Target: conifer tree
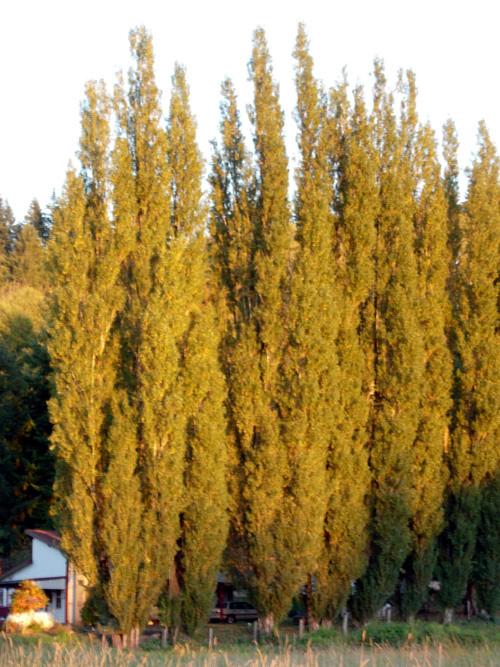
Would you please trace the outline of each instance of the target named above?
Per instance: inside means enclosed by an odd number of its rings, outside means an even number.
[[[239,501],[232,519],[231,562],[238,571],[259,612],[261,629],[268,633],[286,610],[303,577],[294,534],[294,476],[284,439],[281,409],[284,389],[281,374],[287,341],[286,326],[288,285],[292,243],[292,230],[288,197],[288,170],[283,135],[283,118],[264,33],[259,28],[254,34],[254,47],[249,69],[254,88],[254,103],[251,113],[255,146],[255,202],[245,211],[240,208],[245,197],[235,202],[219,198],[236,186],[236,194],[244,180],[243,154],[228,133],[224,135],[223,157],[218,162],[216,202],[218,215],[229,212],[231,217],[218,220],[216,241],[227,241],[228,245],[215,251],[225,261],[224,272],[230,271],[230,278],[224,286],[230,294],[229,303],[235,323],[235,338],[230,353],[229,380],[233,433],[240,488],[237,495]],[[248,219],[251,231],[244,248],[239,232]],[[233,111],[225,120],[229,124],[237,120]],[[226,159],[230,168],[225,174],[222,170]],[[247,285],[240,284],[241,279],[249,276]],[[230,266],[237,258],[242,260],[241,264]],[[230,303],[234,293],[237,303]]]
[[[13,249],[13,244],[15,236],[15,219],[11,208],[7,201],[0,198],[0,250],[5,254],[9,254]]]
[[[498,442],[499,428],[500,392],[497,381],[500,370],[500,341],[498,337],[498,276],[500,232],[500,216],[499,161],[484,122],[479,125],[479,149],[470,173],[465,212],[460,221],[460,261],[458,269],[458,292],[456,353],[457,357],[456,385],[452,437],[449,460],[450,470],[450,485],[447,504],[447,524],[440,538],[439,576],[441,583],[440,600],[445,612],[445,622],[451,621],[453,609],[462,597],[471,572],[480,508],[481,487],[496,475],[499,464]]]
[[[50,217],[42,211],[37,199],[36,198],[32,200],[23,224],[31,225],[36,231],[39,239],[43,245],[46,245],[50,237]]]
[[[15,219],[12,210],[7,202],[0,197],[0,284],[10,279],[9,256],[12,251],[15,237]]]
[[[20,228],[17,234],[13,250],[9,258],[12,280],[22,284],[29,285],[36,288],[42,289],[46,286],[48,278],[44,264],[45,260],[45,249],[41,242],[34,226],[25,223]]]
[[[20,551],[25,543],[24,532],[26,528],[52,528],[52,520],[49,515],[54,477],[54,457],[49,448],[49,437],[51,430],[47,408],[50,368],[44,332],[23,301],[18,298],[21,288],[9,291],[11,304],[7,299],[0,301],[0,414],[0,448],[2,497],[0,503],[0,553],[7,555]],[[38,315],[42,321],[43,296],[39,298]]]
[[[171,210],[171,242],[178,244],[184,249],[180,269],[184,277],[183,295],[190,317],[185,330],[180,333],[178,344],[182,359],[183,393],[183,408],[187,421],[186,428],[185,499],[180,521],[182,531],[174,566],[169,575],[168,588],[160,602],[166,624],[178,624],[178,620],[191,635],[199,624],[207,620],[213,600],[217,572],[227,536],[226,428],[224,410],[224,380],[218,361],[219,338],[216,327],[215,312],[208,293],[208,257],[205,246],[204,230],[207,210],[202,197],[203,160],[196,143],[196,124],[189,107],[189,93],[184,69],[176,64],[167,131],[167,150],[172,195]]]
[[[411,536],[408,524],[411,511],[411,454],[417,431],[420,407],[424,358],[418,311],[418,278],[413,239],[412,210],[412,193],[404,151],[403,134],[398,127],[393,109],[393,97],[387,91],[382,65],[378,60],[374,65],[376,78],[374,99],[375,145],[380,157],[379,179],[380,191],[380,208],[376,221],[374,308],[372,342],[374,371],[370,425],[369,460],[373,478],[371,493],[371,540],[367,572],[357,582],[351,605],[354,615],[362,621],[372,617],[394,591],[401,567],[409,551]]]

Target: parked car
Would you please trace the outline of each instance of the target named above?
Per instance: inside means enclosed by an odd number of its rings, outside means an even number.
[[[258,619],[257,611],[256,608],[249,603],[244,601],[225,602],[222,607],[217,607],[211,610],[210,621],[225,621],[228,623],[233,623],[239,621],[254,621]]]

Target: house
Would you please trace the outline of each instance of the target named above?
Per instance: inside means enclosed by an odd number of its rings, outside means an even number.
[[[49,600],[46,610],[50,612],[56,621],[63,624],[78,624],[81,620],[81,610],[86,598],[85,579],[76,572],[73,566],[61,551],[61,538],[56,532],[47,530],[26,530],[25,532],[32,540],[32,551],[31,558],[0,574],[0,623],[8,616],[12,593],[21,581],[29,579],[33,581],[43,589]]]

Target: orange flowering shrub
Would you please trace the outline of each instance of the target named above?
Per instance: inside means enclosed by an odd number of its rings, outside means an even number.
[[[45,607],[49,601],[42,588],[41,588],[31,580],[26,580],[21,582],[19,586],[12,595],[11,609],[14,614],[33,611],[36,611]]]

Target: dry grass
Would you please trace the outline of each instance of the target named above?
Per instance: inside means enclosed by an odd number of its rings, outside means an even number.
[[[344,646],[314,649],[309,645],[306,649],[293,648],[287,641],[283,647],[272,649],[264,649],[257,646],[237,647],[228,650],[195,648],[185,645],[163,651],[159,649],[134,653],[117,651],[107,646],[77,638],[65,646],[55,640],[50,642],[40,640],[31,643],[19,638],[1,634],[0,639],[0,667],[134,667],[142,665],[154,667],[164,666],[171,667],[389,667],[500,667],[500,655],[496,655],[486,647],[476,648],[467,648],[458,645],[436,646],[425,645],[420,647],[405,646],[398,649],[374,644],[355,647]]]

